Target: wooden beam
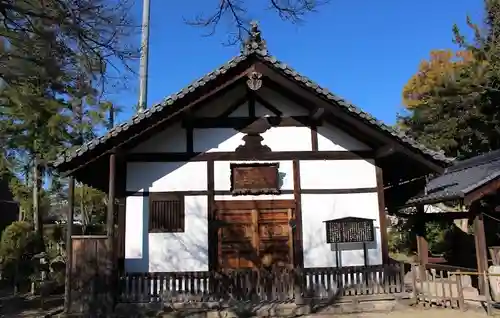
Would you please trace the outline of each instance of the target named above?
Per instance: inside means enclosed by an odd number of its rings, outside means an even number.
[[[312,144],[311,150],[314,151],[318,151],[318,127],[315,125],[314,125],[310,128],[311,134],[311,146]]]
[[[311,117],[314,120],[320,120],[324,114],[325,113],[325,109],[323,107],[319,107],[312,112]]]
[[[251,201],[245,200],[229,200],[231,201],[223,200],[217,200],[213,202],[216,210],[239,210],[237,209],[247,210],[258,209],[256,210],[267,209],[284,209],[295,208],[295,204],[294,200],[255,200]]]
[[[304,160],[352,160],[373,159],[375,154],[371,151],[298,151],[294,152],[285,151],[281,152],[257,153],[253,154],[232,152],[211,152],[205,153],[201,152],[187,153],[131,153],[126,155],[127,162],[174,162],[197,161],[208,161],[206,160],[223,161],[250,160],[291,160],[295,159]]]
[[[386,145],[377,149],[375,153],[375,157],[380,159],[386,157],[395,153],[395,149],[394,145],[390,144],[392,145]]]
[[[181,195],[186,196],[198,196],[205,195],[210,196],[212,192],[216,196],[232,196],[233,192],[229,190],[187,190],[183,191],[160,192],[140,191],[142,192],[134,191],[127,191],[126,194],[128,196],[133,196],[146,197],[153,193],[169,193]],[[301,194],[344,194],[367,193],[377,193],[378,188],[374,187],[372,188],[348,188],[326,189],[301,189]],[[294,190],[288,190],[280,190],[280,195],[295,194]],[[208,161],[207,164],[210,169],[210,161]]]
[[[72,299],[72,291],[73,285],[72,281],[73,261],[73,252],[72,235],[74,215],[74,193],[75,181],[74,177],[70,176],[68,186],[68,208],[66,236],[66,262],[65,285],[64,308],[65,315],[71,313]]]
[[[474,202],[479,200],[486,196],[491,194],[495,194],[500,188],[500,175],[489,182],[485,183],[484,185],[479,187],[473,191],[467,194],[464,198],[464,203],[467,205],[472,205]]]
[[[260,96],[258,94],[254,93],[255,97],[255,100],[265,108],[269,110],[271,112],[276,116],[282,116],[283,114],[279,109],[274,106],[269,102],[264,99]]]
[[[463,211],[465,212],[447,212],[429,213],[425,213],[424,219],[425,217],[426,222],[433,221],[447,220],[466,219],[471,218],[471,213],[467,212]]]
[[[251,118],[255,119],[256,117],[256,96],[255,92],[251,90],[247,87],[247,92],[246,97],[248,101],[248,117]]]
[[[235,111],[248,100],[248,96],[246,95],[242,97],[241,97],[234,102],[223,112],[217,117],[222,118],[223,118],[227,117]]]
[[[308,116],[297,116],[283,117],[272,116],[268,117],[219,117],[193,118],[188,121],[184,120],[182,124],[183,128],[189,127],[194,128],[232,128],[238,130],[243,129],[258,120],[267,120],[270,125],[276,127],[290,127],[305,126],[310,127],[314,125],[320,125],[319,121],[314,121]],[[248,104],[252,104],[250,100]]]

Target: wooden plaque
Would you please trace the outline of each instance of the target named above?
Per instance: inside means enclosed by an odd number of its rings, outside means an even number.
[[[326,229],[327,243],[343,243],[366,242],[370,242],[375,240],[374,234],[375,236],[373,220],[369,219],[350,217],[340,219],[325,221]]]
[[[231,191],[233,195],[251,195],[274,194],[279,194],[279,171],[278,173],[279,163],[247,163],[243,164],[231,164]]]

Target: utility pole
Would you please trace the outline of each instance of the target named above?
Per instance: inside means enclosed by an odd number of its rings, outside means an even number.
[[[143,0],[143,6],[142,29],[141,49],[140,70],[140,86],[138,111],[142,112],[146,109],[147,103],[147,86],[148,68],[149,34],[150,10],[150,0]]]

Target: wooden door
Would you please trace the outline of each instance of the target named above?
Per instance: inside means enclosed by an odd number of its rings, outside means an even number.
[[[217,217],[219,225],[218,232],[218,269],[235,269],[268,268],[274,266],[289,266],[293,264],[292,233],[289,222],[292,217],[293,211],[291,208],[279,208],[249,209],[240,208],[236,209],[222,209],[217,211]]]

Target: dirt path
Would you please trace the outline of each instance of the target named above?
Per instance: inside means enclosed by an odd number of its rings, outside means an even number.
[[[482,312],[473,310],[469,310],[465,312],[461,312],[457,310],[445,309],[437,309],[434,308],[430,309],[410,309],[400,310],[384,313],[361,313],[355,314],[337,315],[334,317],[357,318],[424,318],[422,317],[429,318],[484,318],[488,317],[485,312]],[[500,317],[500,315],[495,315],[495,317]],[[324,315],[319,315],[316,317],[323,316]]]

